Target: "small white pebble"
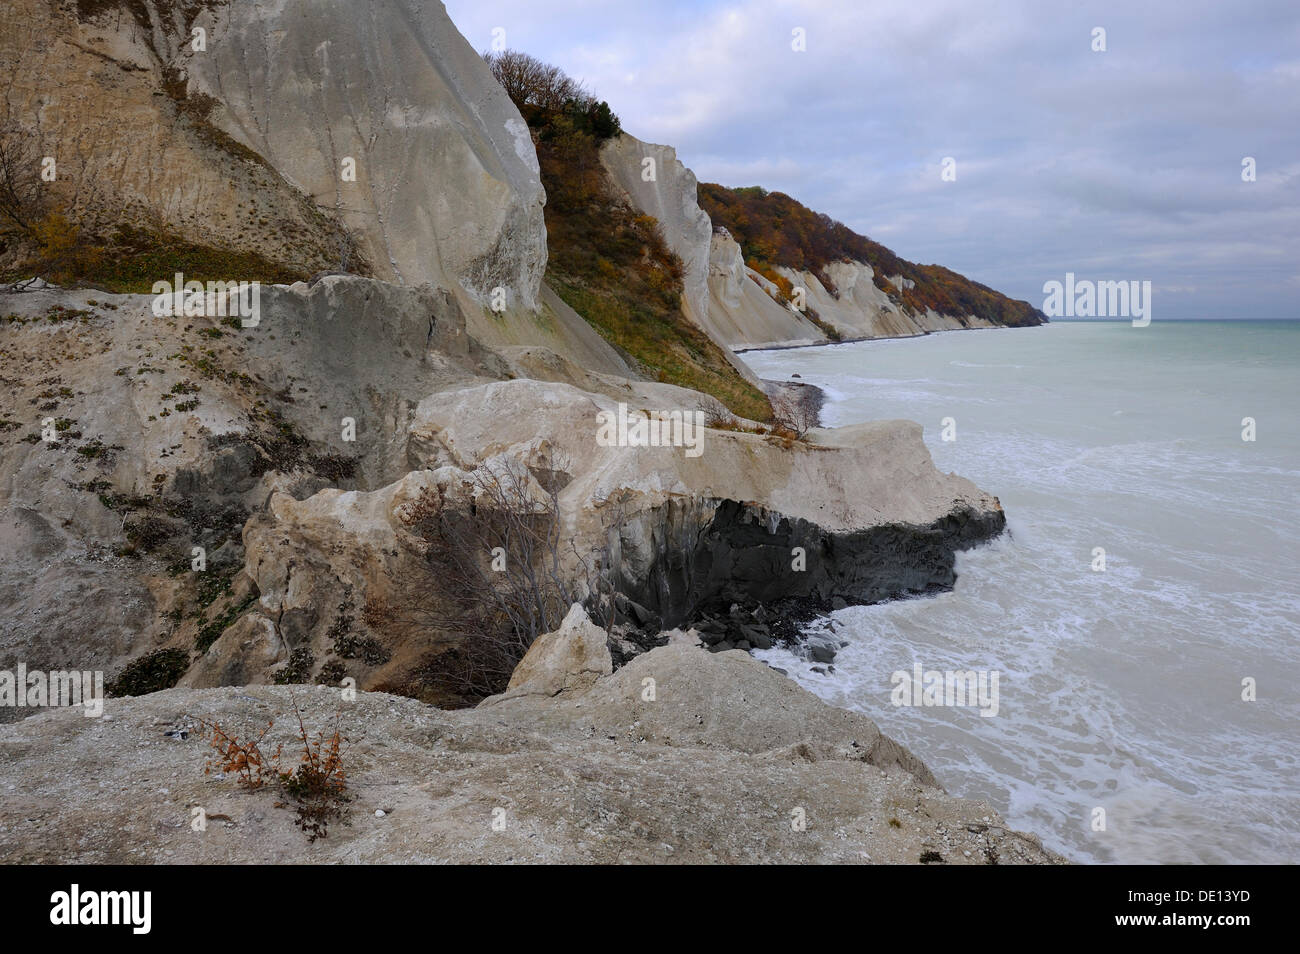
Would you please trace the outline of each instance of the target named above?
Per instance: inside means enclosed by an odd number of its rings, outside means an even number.
[[[385,812],[381,809],[377,809],[374,813],[376,817],[381,818],[385,817]]]

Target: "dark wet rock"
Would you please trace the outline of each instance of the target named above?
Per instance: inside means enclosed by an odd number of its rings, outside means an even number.
[[[835,651],[830,647],[823,643],[810,643],[807,648],[808,654],[813,661],[821,663],[831,663],[835,657]]]
[[[958,510],[929,526],[887,525],[859,531],[831,532],[809,521],[788,518],[737,501],[674,501],[636,514],[637,535],[656,541],[656,554],[647,573],[637,579],[618,579],[620,623],[644,635],[632,641],[650,648],[659,628],[695,628],[704,644],[717,653],[735,648],[768,649],[783,643],[813,662],[828,664],[848,641],[805,637],[803,630],[812,621],[822,621],[826,636],[839,626],[824,615],[839,608],[944,591],[955,583],[955,553],[991,539],[1005,528],[1002,511]],[[788,556],[794,547],[802,547],[807,555],[806,571],[792,572]],[[616,667],[632,656],[612,646]]]
[[[635,579],[619,578],[617,587],[633,604],[658,617],[663,627],[695,626],[716,631],[716,622],[703,623],[705,617],[726,613],[724,626],[738,619],[753,621],[756,606],[769,616],[789,610],[788,601],[800,601],[823,612],[842,602],[846,607],[947,590],[955,583],[955,553],[998,536],[1006,524],[1002,511],[957,510],[928,526],[892,524],[855,531],[831,531],[803,519],[792,519],[738,501],[720,501],[706,517],[704,500],[689,502],[672,500],[636,515],[639,536],[656,541],[657,551],[647,572]],[[798,546],[808,555],[805,571],[791,570],[790,553]],[[739,616],[730,615],[732,606],[739,607]],[[696,521],[707,518],[702,530]]]

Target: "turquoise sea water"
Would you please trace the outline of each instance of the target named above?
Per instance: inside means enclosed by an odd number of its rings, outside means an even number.
[[[836,612],[847,646],[826,677],[779,651],[763,654],[829,702],[865,711],[925,760],[951,792],[989,798],[1013,825],[1037,832],[1049,846],[1081,862],[1300,862],[1300,505],[1300,322],[1156,322],[1143,329],[1124,323],[1056,323],[1042,328],[963,332],[808,349],[748,353],[744,357],[763,377],[783,379],[794,373],[827,390],[826,424],[899,417],[920,421],[937,467],[964,475],[1002,500],[1010,531],[995,543],[959,556],[957,585],[951,594]],[[891,706],[891,672],[924,668],[1000,671],[1000,712],[983,719],[974,708]],[[1257,681],[1257,701],[1241,700],[1245,678]],[[943,418],[955,420],[956,441],[941,440]],[[1243,418],[1255,419],[1256,440],[1243,441]],[[1106,569],[1092,570],[1097,547],[1105,549]],[[1106,830],[1093,830],[1096,808],[1105,809]]]

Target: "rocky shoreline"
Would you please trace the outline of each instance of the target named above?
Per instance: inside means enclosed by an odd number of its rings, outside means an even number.
[[[957,511],[927,527],[891,525],[858,532],[834,533],[803,520],[769,520],[765,513],[753,514],[735,501],[722,501],[692,554],[670,551],[657,554],[642,587],[627,593],[622,638],[649,649],[660,629],[695,630],[713,651],[766,649],[779,642],[795,648],[808,643],[806,651],[818,663],[832,663],[836,647],[823,641],[806,639],[806,626],[834,610],[947,591],[955,584],[955,553],[994,539],[1006,528],[1002,511]],[[797,574],[775,572],[772,563],[799,549],[814,556],[815,570]],[[685,591],[673,586],[676,578],[690,581]]]

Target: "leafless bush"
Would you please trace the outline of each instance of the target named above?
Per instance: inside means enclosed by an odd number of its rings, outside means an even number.
[[[802,440],[808,432],[819,424],[819,413],[814,394],[803,388],[796,389],[783,387],[770,399],[773,410],[773,422],[778,428],[791,432],[797,439]]]
[[[482,696],[501,691],[519,661],[537,637],[558,627],[571,604],[583,596],[565,563],[564,555],[573,545],[562,540],[559,508],[560,470],[544,468],[535,476],[519,463],[480,466],[472,476],[474,499],[470,507],[449,499],[442,490],[425,490],[405,512],[404,523],[423,548],[422,579],[398,581],[411,597],[415,622],[458,634],[463,638],[454,650],[444,654],[441,671],[425,672],[424,677],[459,695]]]
[[[12,122],[4,122],[0,127],[0,238],[7,244],[14,239],[31,241],[38,223],[49,213],[49,195],[40,178],[41,153],[34,135]]]
[[[717,429],[735,429],[738,425],[736,418],[721,402],[714,398],[706,397],[698,401],[696,409],[704,414],[704,426]]]
[[[6,114],[0,121],[0,252],[14,264],[30,270],[32,275],[62,285],[94,271],[106,253],[98,236],[94,210],[104,206],[103,184],[94,155],[95,145],[81,137],[63,146],[57,171],[57,183],[42,180],[42,164],[45,152],[37,134]],[[19,289],[25,282],[11,286]]]
[[[486,52],[482,55],[497,80],[517,105],[530,104],[549,110],[558,110],[573,102],[582,103],[589,101],[591,97],[582,86],[557,67],[543,62],[523,52],[507,50],[499,52]]]

